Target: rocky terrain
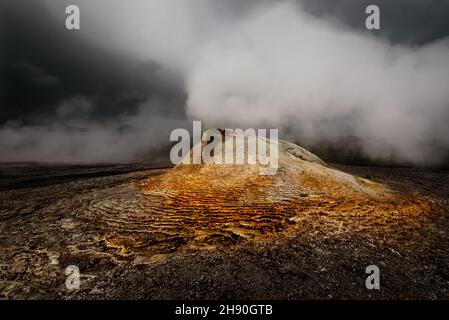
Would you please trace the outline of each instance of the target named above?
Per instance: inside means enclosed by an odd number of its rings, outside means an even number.
[[[304,149],[286,142],[280,142],[279,172],[273,176],[259,176],[256,166],[248,165],[180,165],[174,168],[155,168],[145,165],[78,166],[24,165],[9,164],[0,166],[0,297],[4,299],[228,299],[381,298],[449,298],[449,172],[407,168],[365,167],[328,165]],[[378,265],[381,273],[381,290],[367,290],[365,268],[372,264]],[[80,289],[67,290],[65,268],[70,265],[78,266],[82,275]]]

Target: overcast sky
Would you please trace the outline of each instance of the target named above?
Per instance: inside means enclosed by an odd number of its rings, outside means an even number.
[[[449,44],[449,1],[411,0],[383,1],[347,0],[249,1],[191,0],[135,0],[131,1],[107,0],[36,1],[18,0],[0,0],[0,161],[101,162],[133,160],[168,143],[169,132],[174,128],[191,126],[187,120],[198,119],[210,125],[239,127],[275,127],[281,129],[281,135],[314,149],[328,144],[344,154],[354,151],[373,160],[420,164],[445,162],[449,145]],[[65,6],[76,3],[81,8],[81,31],[65,30]],[[381,9],[381,31],[365,30],[365,6],[376,3]]]

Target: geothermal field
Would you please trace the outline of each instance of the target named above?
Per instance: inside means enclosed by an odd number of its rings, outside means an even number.
[[[279,167],[275,175],[260,175],[258,165],[222,165],[208,164],[155,167],[143,164],[86,166],[72,165],[2,164],[0,168],[0,298],[53,299],[296,299],[318,298],[325,299],[449,298],[449,172],[441,170],[335,165],[326,163],[308,151],[292,143],[279,141]],[[365,268],[374,264],[380,268],[380,290],[367,290]],[[77,266],[81,274],[79,290],[71,290],[66,287],[67,266]]]

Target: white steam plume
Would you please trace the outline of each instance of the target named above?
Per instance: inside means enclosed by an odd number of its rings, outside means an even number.
[[[295,137],[309,145],[324,142],[341,142],[345,137],[352,136],[360,140],[363,154],[375,159],[407,161],[417,163],[437,163],[442,155],[441,147],[448,148],[449,142],[449,41],[443,41],[416,48],[394,45],[370,37],[368,32],[361,34],[349,31],[332,22],[317,19],[297,10],[291,3],[285,2],[259,10],[237,25],[223,37],[212,39],[202,47],[198,58],[187,76],[188,100],[188,114],[195,118],[203,118],[217,125],[256,126],[262,125],[289,129]]]

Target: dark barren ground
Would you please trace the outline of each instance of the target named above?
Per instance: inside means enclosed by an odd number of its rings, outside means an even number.
[[[0,297],[4,299],[225,299],[298,299],[359,298],[363,299],[418,298],[449,298],[449,172],[404,168],[337,166],[340,170],[384,184],[394,191],[403,194],[407,210],[390,209],[386,203],[380,214],[375,204],[365,203],[362,208],[357,203],[347,204],[344,199],[310,204],[304,212],[289,216],[288,207],[279,215],[269,214],[255,218],[245,211],[242,215],[220,216],[213,211],[194,213],[158,210],[158,204],[165,199],[146,195],[138,185],[148,177],[164,174],[168,169],[156,169],[143,165],[80,166],[19,165],[0,165]],[[370,291],[365,288],[365,268],[372,264],[379,266],[381,273],[381,291]],[[80,290],[68,290],[65,286],[65,267],[76,264],[83,275]],[[147,205],[153,208],[150,214],[145,209]]]

